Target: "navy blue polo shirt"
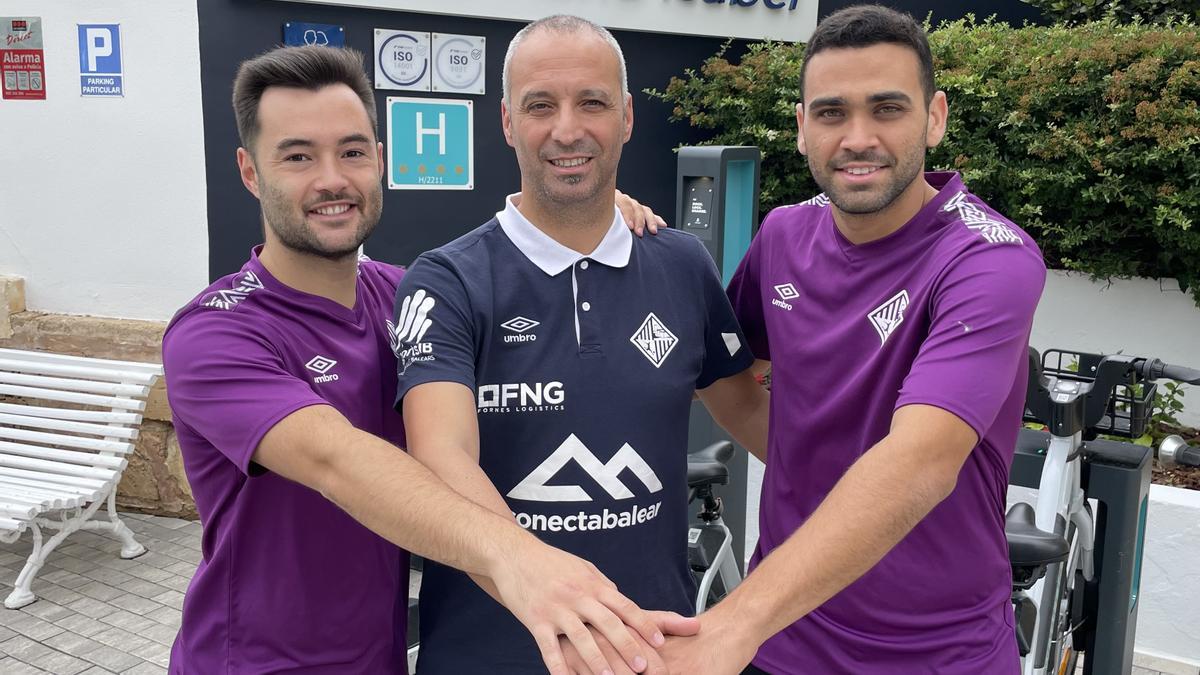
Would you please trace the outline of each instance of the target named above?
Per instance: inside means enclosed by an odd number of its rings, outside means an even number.
[[[560,245],[526,220],[508,200],[506,209],[480,228],[417,259],[398,287],[393,338],[399,373],[398,410],[407,391],[425,382],[459,382],[475,392],[480,435],[480,464],[521,525],[550,544],[591,561],[640,607],[692,614],[695,591],[686,556],[687,507],[686,464],[689,413],[693,392],[750,367],[752,362],[711,258],[696,237],[672,229],[644,239],[632,236],[618,212],[597,250],[586,256]],[[464,573],[430,563],[422,579],[420,674],[539,673],[545,669],[532,637],[509,612],[479,589]]]

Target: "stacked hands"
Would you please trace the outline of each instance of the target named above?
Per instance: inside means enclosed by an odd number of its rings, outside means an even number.
[[[491,576],[500,600],[533,635],[550,675],[629,675],[636,672],[651,675],[710,673],[738,674],[754,657],[756,642],[745,639],[742,631],[724,618],[737,613],[721,606],[692,619],[673,612],[642,610],[620,592],[593,564],[572,554],[544,545],[530,537],[530,547],[519,555],[502,556]]]

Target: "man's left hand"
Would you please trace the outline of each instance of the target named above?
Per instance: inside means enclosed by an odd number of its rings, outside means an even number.
[[[657,234],[658,229],[667,227],[665,221],[647,206],[643,205],[631,197],[617,190],[615,196],[616,205],[620,211],[628,227],[640,237],[648,229],[651,234]]]
[[[700,630],[698,634],[686,637],[668,636],[666,645],[658,650],[671,675],[739,675],[755,656],[758,646],[754,639],[747,636],[740,625],[733,620],[737,618],[734,613],[722,613],[714,609],[699,616]]]

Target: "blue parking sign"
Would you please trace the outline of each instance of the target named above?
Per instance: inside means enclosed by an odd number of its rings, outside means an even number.
[[[388,184],[390,189],[473,189],[473,103],[467,100],[395,97],[387,97],[388,163]]]
[[[119,24],[79,24],[78,29],[80,73],[81,83],[81,95],[87,97],[111,97],[124,95],[120,28]]]

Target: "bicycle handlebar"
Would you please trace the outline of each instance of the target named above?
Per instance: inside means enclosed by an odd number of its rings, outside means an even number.
[[[1193,384],[1200,384],[1200,371],[1186,367],[1167,364],[1156,358],[1144,360],[1139,369],[1141,376],[1145,379],[1152,380],[1162,378]]]
[[[1179,465],[1195,467],[1200,467],[1200,448],[1190,446],[1184,442],[1182,438],[1176,435],[1172,435],[1163,439],[1159,447],[1158,455],[1161,463],[1167,468],[1173,468]]]

